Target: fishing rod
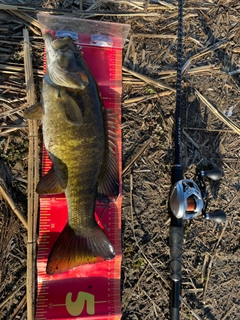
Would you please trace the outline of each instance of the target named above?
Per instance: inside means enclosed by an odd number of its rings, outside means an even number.
[[[205,171],[197,169],[196,172],[195,181],[188,179],[184,179],[180,159],[181,137],[181,111],[182,89],[182,45],[183,23],[183,0],[178,0],[178,35],[177,58],[177,80],[176,85],[177,89],[176,98],[175,123],[175,158],[171,173],[172,187],[169,200],[171,221],[170,226],[169,240],[170,250],[170,276],[172,281],[171,288],[170,311],[170,320],[180,320],[179,309],[179,304],[181,277],[183,240],[183,220],[193,219],[200,214],[205,218],[220,223],[225,222],[226,218],[225,212],[221,210],[217,210],[207,213],[208,198],[207,185],[207,180],[219,180],[222,176],[221,170],[217,168]]]

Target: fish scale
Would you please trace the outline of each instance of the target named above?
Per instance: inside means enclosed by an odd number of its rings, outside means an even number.
[[[68,208],[69,224],[73,226],[83,224],[89,225],[93,217],[88,215],[90,211],[93,214],[97,182],[104,155],[104,136],[102,118],[100,111],[94,118],[90,115],[96,110],[86,110],[83,117],[83,125],[79,127],[74,127],[65,123],[65,122],[59,114],[57,108],[57,102],[51,100],[50,107],[45,110],[45,115],[42,123],[43,127],[43,134],[46,138],[44,139],[47,150],[50,152],[50,157],[54,162],[54,168],[58,176],[62,176],[59,172],[64,171],[65,164],[67,164],[67,176],[62,181],[63,185],[66,185],[65,194],[68,201]],[[54,93],[49,93],[50,98],[53,96],[58,97],[58,88],[50,88]],[[43,105],[48,105],[48,95],[46,100]],[[54,140],[50,141],[52,136],[55,136]],[[54,122],[55,126],[51,124],[54,117]],[[81,229],[87,226],[81,225]],[[65,130],[61,130],[64,126]],[[77,155],[75,150],[78,150]],[[78,197],[81,193],[81,198]],[[57,160],[57,158],[62,160]]]
[[[56,239],[58,234],[64,226],[67,219],[67,209],[66,200],[63,195],[51,196],[42,195],[40,199],[40,227],[38,261],[38,301],[36,315],[36,319],[89,319],[116,320],[121,318],[120,290],[121,243],[121,206],[122,198],[120,195],[116,202],[111,204],[106,208],[106,206],[97,202],[95,208],[97,223],[108,232],[109,238],[115,248],[116,256],[113,260],[106,261],[99,264],[81,266],[61,275],[55,275],[51,276],[47,275],[45,271],[47,258],[51,248]],[[114,130],[118,136],[117,147],[115,150],[115,155],[118,160],[118,166],[121,171],[121,133],[120,129],[121,107],[121,79],[122,57],[122,50],[113,48],[93,48],[84,46],[83,51],[86,59],[99,84],[105,108],[112,110],[117,114],[116,124]],[[73,302],[79,297],[80,305],[82,301],[86,304],[82,311],[80,308],[77,316],[72,315],[72,309],[68,306],[69,302],[67,298],[71,292]],[[102,70],[95,67],[95,63],[100,57],[108,63],[109,69],[107,76]],[[42,158],[43,168],[43,174],[47,173],[51,167],[51,162],[44,150]],[[89,315],[87,308],[94,305],[94,314]],[[95,299],[90,301],[91,296]],[[61,208],[61,215],[58,214]]]

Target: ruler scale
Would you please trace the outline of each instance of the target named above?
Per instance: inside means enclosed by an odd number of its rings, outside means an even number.
[[[37,262],[38,274],[38,296],[36,312],[36,320],[55,319],[92,319],[117,320],[121,318],[120,288],[121,246],[121,205],[122,199],[121,194],[115,202],[110,203],[107,208],[105,204],[97,202],[95,208],[96,220],[106,233],[114,247],[116,254],[115,259],[95,264],[79,266],[61,274],[51,275],[46,275],[46,265],[49,253],[53,245],[66,223],[67,219],[67,206],[64,194],[59,195],[49,196],[45,195],[40,197],[40,221],[39,246]],[[120,179],[122,170],[121,163],[121,154],[122,150],[120,125],[121,117],[122,69],[122,49],[110,47],[109,48],[84,45],[81,50],[87,63],[97,82],[100,90],[105,108],[110,109],[116,118],[116,122],[114,130],[117,136],[117,147],[115,151],[115,155],[119,165]],[[43,147],[42,164],[43,175],[47,173],[51,167],[51,162],[48,157],[45,149]],[[120,180],[120,195],[122,191],[122,184]]]

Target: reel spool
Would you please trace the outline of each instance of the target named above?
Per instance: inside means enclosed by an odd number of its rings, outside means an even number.
[[[216,210],[212,212],[206,213],[208,198],[207,200],[208,195],[205,182],[204,182],[203,178],[208,178],[215,181],[220,179],[222,176],[221,170],[217,169],[211,169],[213,170],[201,171],[197,171],[197,179],[198,184],[190,179],[183,179],[175,183],[172,189],[170,196],[170,207],[172,212],[177,219],[193,219],[201,213],[204,218],[214,221],[218,223],[226,222],[226,215],[224,211],[220,210]]]
[[[189,179],[184,179],[177,182],[173,187],[170,197],[170,207],[172,212],[177,219],[190,219],[195,217],[200,214],[204,206],[204,202],[202,198],[201,192],[197,184],[193,181]]]

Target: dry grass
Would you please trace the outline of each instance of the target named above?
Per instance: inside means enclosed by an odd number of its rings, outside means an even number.
[[[12,7],[0,5],[0,54],[0,130],[1,166],[5,168],[0,171],[7,192],[26,221],[27,207],[27,196],[30,185],[27,181],[27,170],[31,167],[28,163],[28,140],[29,132],[21,111],[28,106],[24,66],[23,36],[22,31],[25,27],[29,30],[34,78],[38,100],[41,87],[43,52],[43,43],[36,17],[37,10],[131,24],[131,30],[124,49],[123,70],[123,94],[122,117],[123,143],[123,227],[122,301],[123,319],[169,319],[169,255],[168,238],[169,228],[168,199],[170,188],[170,175],[173,158],[173,128],[175,103],[177,11],[177,1],[139,0],[129,1],[39,0],[29,3],[25,0]],[[239,72],[240,68],[239,11],[238,1],[214,1],[186,1],[184,5],[183,74],[183,95],[182,112],[183,124],[182,163],[186,177],[194,178],[196,165],[202,169],[217,166],[223,170],[223,177],[219,183],[210,183],[210,199],[209,210],[220,208],[227,212],[228,220],[225,225],[218,225],[200,218],[186,223],[184,236],[182,296],[181,319],[208,319],[215,320],[240,319],[239,303],[240,278],[239,269],[239,229],[240,225],[239,206],[239,148],[239,137],[240,115],[239,107],[240,83]],[[26,248],[28,241],[26,231],[20,220],[15,215],[3,195],[0,204],[0,280],[0,311],[3,319],[27,319],[26,298]],[[38,144],[35,137],[35,151]]]

